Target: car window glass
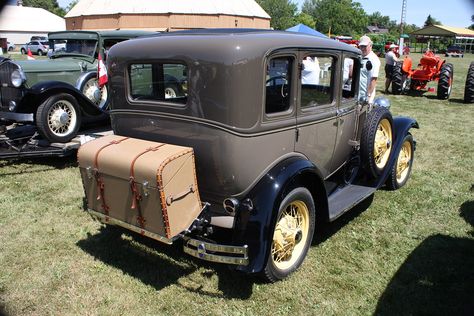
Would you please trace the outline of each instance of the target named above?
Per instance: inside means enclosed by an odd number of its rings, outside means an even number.
[[[356,93],[356,85],[358,76],[354,74],[357,70],[358,61],[356,59],[352,58],[345,57],[343,63],[342,89],[342,95],[343,99],[351,99],[355,97]]]
[[[97,44],[97,40],[81,39],[53,39],[46,43],[46,45],[50,44],[53,49],[53,56],[56,55],[70,54],[73,55],[87,55],[93,57],[95,53]]]
[[[301,82],[301,107],[305,108],[324,105],[332,103],[333,97],[333,66],[335,61],[334,57],[319,55],[305,55],[302,61]]]
[[[187,101],[187,68],[185,65],[176,63],[150,63],[146,64],[132,64],[129,69],[130,91],[130,96],[132,100],[164,101],[185,104]]]
[[[278,57],[269,60],[266,67],[266,75],[265,110],[267,114],[269,114],[287,111],[290,107],[290,94],[291,72],[293,61],[293,57]]]

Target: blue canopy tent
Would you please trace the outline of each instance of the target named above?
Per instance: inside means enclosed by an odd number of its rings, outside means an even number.
[[[292,32],[296,32],[301,33],[312,35],[324,38],[328,38],[327,36],[307,26],[303,24],[299,24],[290,28],[286,29],[286,31]]]

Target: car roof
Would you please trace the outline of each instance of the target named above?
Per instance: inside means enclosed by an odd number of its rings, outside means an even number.
[[[62,34],[71,34],[75,33],[79,35],[95,34],[105,38],[132,38],[140,36],[151,35],[158,33],[156,32],[147,31],[139,30],[103,30],[99,31],[87,30],[72,30],[68,31],[64,31],[52,32],[48,33],[48,37],[55,37]]]
[[[328,50],[345,51],[360,54],[360,50],[348,44],[328,38],[324,38],[300,33],[281,31],[254,29],[197,29],[199,30],[180,31],[156,34],[135,39],[127,43],[122,43],[116,48],[116,53],[120,54],[129,49],[136,50],[137,46],[142,47],[148,47],[158,55],[161,53],[156,51],[157,44],[162,51],[176,51],[177,45],[184,55],[191,54],[192,51],[198,51],[200,47],[205,47],[206,51],[212,53],[212,51],[234,51],[236,47],[241,47],[245,46],[249,54],[255,56],[262,56],[271,51],[279,49],[290,48],[314,49],[317,48]],[[241,54],[231,54],[236,57]]]

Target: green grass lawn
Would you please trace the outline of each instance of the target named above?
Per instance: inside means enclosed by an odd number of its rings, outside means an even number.
[[[171,247],[126,233],[120,237],[93,220],[83,211],[83,190],[75,158],[9,161],[0,161],[0,314],[23,315],[262,315],[365,315],[370,314],[423,315],[451,315],[468,314],[474,312],[474,137],[474,104],[467,105],[462,103],[467,67],[474,57],[467,54],[464,59],[448,58],[454,65],[454,88],[449,101],[436,99],[436,94],[387,96],[391,101],[393,114],[411,116],[418,120],[421,129],[412,131],[418,143],[412,177],[406,186],[397,192],[378,191],[371,202],[351,211],[335,222],[318,231],[315,240],[301,269],[284,281],[268,284],[233,272],[221,265],[202,262],[183,254],[179,243]],[[377,94],[382,95],[384,80],[381,68]],[[421,55],[414,55],[415,64]]]

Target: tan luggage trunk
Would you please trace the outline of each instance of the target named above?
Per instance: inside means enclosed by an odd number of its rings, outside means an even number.
[[[114,135],[108,135],[82,145],[78,152],[78,159],[87,201],[87,207],[105,222],[117,224],[165,242],[171,242],[172,238],[189,228],[201,211],[202,207],[199,196],[195,171],[194,153],[192,148],[154,142]]]

